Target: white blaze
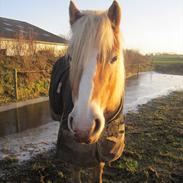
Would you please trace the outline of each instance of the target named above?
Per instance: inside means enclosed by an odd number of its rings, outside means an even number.
[[[97,63],[97,51],[94,51],[93,53],[87,62],[87,64],[83,71],[79,87],[78,98],[75,103],[74,106],[73,112],[74,116],[74,121],[77,123],[73,125],[80,129],[85,130],[90,128],[93,121],[93,117],[94,117],[92,112],[91,99],[93,91],[93,85],[94,87],[93,80],[96,71]]]
[[[83,70],[80,83],[79,86],[78,97],[76,101],[74,103],[74,107],[70,115],[68,120],[69,120],[71,116],[73,118],[72,125],[72,129],[70,122],[68,122],[68,126],[70,130],[72,132],[76,130],[77,131],[89,132],[93,126],[94,120],[98,119],[100,122],[100,129],[98,129],[98,131],[99,135],[102,131],[104,127],[105,121],[103,113],[103,111],[96,102],[91,100],[92,98],[94,85],[93,80],[96,73],[97,67],[97,55],[98,53],[96,49],[86,62],[86,66]]]

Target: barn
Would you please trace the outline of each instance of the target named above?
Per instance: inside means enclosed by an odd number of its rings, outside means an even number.
[[[11,19],[0,17],[0,51],[7,55],[11,56],[16,55],[27,55],[32,54],[36,52],[43,51],[52,51],[54,54],[56,56],[63,52],[64,49],[67,48],[67,40],[62,37],[58,36],[40,28],[26,22]]]

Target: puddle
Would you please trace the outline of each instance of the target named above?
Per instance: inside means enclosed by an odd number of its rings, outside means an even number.
[[[175,75],[162,74],[154,72],[143,72],[145,73],[141,73],[138,77],[133,77],[129,79],[128,80],[126,84],[126,93],[125,100],[124,113],[128,112],[129,111],[134,111],[136,110],[138,105],[144,104],[151,100],[160,96],[166,95],[173,91],[183,90],[183,76]]]

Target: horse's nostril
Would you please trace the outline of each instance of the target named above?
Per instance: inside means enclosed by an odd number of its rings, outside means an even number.
[[[94,126],[92,131],[92,135],[96,134],[99,130],[101,125],[101,123],[100,118],[99,120],[98,118],[94,120]]]

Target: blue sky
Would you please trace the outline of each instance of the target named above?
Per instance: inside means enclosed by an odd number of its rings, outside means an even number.
[[[129,48],[136,49],[144,53],[156,52],[160,52],[183,53],[183,0],[118,0],[122,8],[122,15],[121,28],[123,35],[123,39],[125,47]],[[62,34],[68,36],[70,27],[69,24],[68,8],[69,4],[69,0],[0,0],[0,16],[24,21],[28,22],[51,32],[57,34]],[[77,7],[81,9],[95,9],[104,10],[108,8],[111,4],[113,0],[75,0]]]

